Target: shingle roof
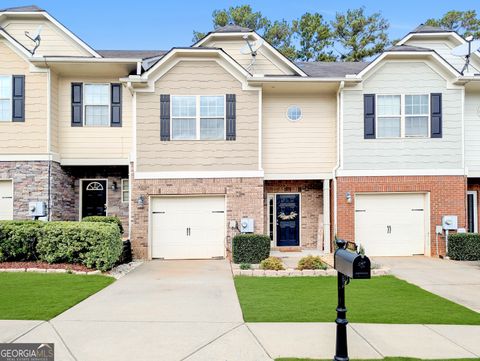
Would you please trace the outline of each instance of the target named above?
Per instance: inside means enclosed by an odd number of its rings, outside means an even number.
[[[384,51],[389,52],[404,52],[402,51],[411,52],[424,52],[428,51],[429,52],[433,51],[432,49],[428,48],[421,47],[409,45],[405,45],[401,44],[403,45],[396,45],[389,48]]]
[[[252,30],[248,28],[239,26],[234,24],[228,24],[228,25],[221,27],[219,27],[212,31],[212,33],[220,33],[239,32],[251,32]]]
[[[433,26],[422,24],[421,24],[413,30],[412,29],[411,33],[429,33],[448,32],[452,32],[452,30],[443,28],[441,27]]]
[[[295,62],[296,65],[305,72],[308,76],[315,77],[321,77],[330,78],[343,77],[349,74],[356,74],[363,70],[370,62]]]
[[[44,11],[46,10],[44,10],[35,5],[27,5],[29,6],[24,6],[12,7],[8,8],[0,9],[0,12],[27,12]]]
[[[96,52],[105,58],[138,58],[145,59],[164,55],[169,51],[159,50],[96,50]]]

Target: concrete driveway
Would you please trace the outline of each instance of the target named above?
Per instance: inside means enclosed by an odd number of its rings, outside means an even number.
[[[398,277],[421,287],[426,290],[470,308],[480,313],[480,262],[453,261],[419,256],[412,257],[373,257],[374,262],[390,267],[393,274]]]
[[[56,360],[102,361],[117,360],[207,360],[256,361],[271,360],[244,323],[233,282],[230,266],[226,260],[210,261],[153,261],[145,263],[115,283],[63,313],[49,322],[41,323],[14,342],[56,342]]]

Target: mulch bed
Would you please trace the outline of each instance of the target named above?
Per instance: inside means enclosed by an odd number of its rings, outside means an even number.
[[[90,272],[95,270],[91,269],[83,265],[79,264],[58,263],[54,264],[49,264],[45,262],[0,262],[0,269],[14,269],[12,268],[20,269],[32,268],[47,269],[65,269],[75,271]]]

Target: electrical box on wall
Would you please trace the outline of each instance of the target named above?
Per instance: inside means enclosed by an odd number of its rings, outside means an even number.
[[[452,215],[442,216],[442,226],[444,230],[457,230],[458,226],[458,220],[457,216]]]
[[[243,233],[253,233],[254,231],[254,220],[250,218],[242,218],[240,224],[240,231]]]
[[[47,210],[46,203],[42,201],[32,201],[34,202],[29,202],[29,215],[32,217],[45,217],[47,214]]]

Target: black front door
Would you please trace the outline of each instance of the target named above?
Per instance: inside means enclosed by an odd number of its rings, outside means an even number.
[[[82,218],[88,216],[106,216],[106,190],[106,180],[82,180]]]
[[[276,234],[277,242],[277,246],[299,246],[299,220],[300,216],[299,201],[299,194],[276,194],[276,202],[277,230]]]

